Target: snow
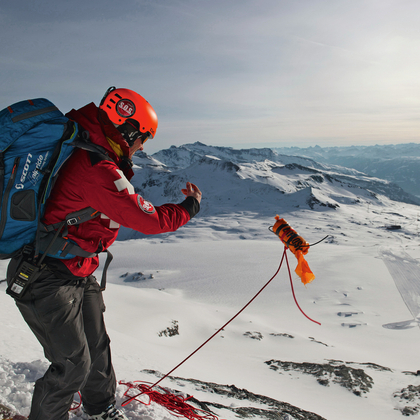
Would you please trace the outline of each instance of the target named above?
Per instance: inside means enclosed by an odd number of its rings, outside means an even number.
[[[383,255],[406,255],[412,269],[420,259],[420,242],[417,217],[419,206],[390,200],[384,196],[377,200],[365,201],[360,190],[360,202],[355,202],[354,190],[345,186],[329,184],[317,191],[317,198],[340,204],[336,209],[325,206],[308,207],[306,189],[279,195],[273,188],[293,190],[291,180],[284,176],[263,181],[259,175],[273,167],[263,160],[258,167],[242,162],[237,178],[227,169],[216,169],[194,182],[201,188],[204,197],[212,191],[213,204],[219,206],[216,194],[221,196],[219,212],[212,211],[212,202],[203,200],[203,212],[176,233],[117,241],[111,248],[115,258],[108,272],[108,285],[104,295],[107,308],[105,315],[113,353],[113,362],[119,381],[156,381],[160,378],[146,369],[166,374],[203,343],[244,306],[267,282],[277,270],[283,251],[281,241],[268,230],[277,213],[286,219],[308,242],[313,243],[330,234],[327,240],[311,248],[306,259],[317,278],[305,288],[293,272],[293,278],[297,301],[307,315],[322,324],[312,323],[300,313],[293,300],[286,265],[282,267],[279,274],[249,307],[201,350],[174,372],[173,376],[230,385],[286,402],[330,420],[394,420],[402,418],[401,402],[392,395],[409,385],[420,386],[420,377],[405,372],[417,372],[420,332],[417,327],[406,329],[386,328],[382,325],[412,319],[411,314],[394,280],[399,280],[397,270],[392,278]],[[0,314],[2,321],[2,338],[0,342],[0,402],[28,416],[33,383],[49,367],[41,348],[21,317],[11,298],[4,293],[6,284],[0,283]],[[372,390],[359,396],[332,382],[327,386],[321,386],[313,376],[297,371],[275,371],[266,365],[269,360],[296,362],[327,363],[332,360],[342,361],[365,370],[373,379]],[[187,393],[202,401],[214,401],[230,407],[245,405],[243,401],[211,394],[187,381],[177,381],[167,378],[159,385]],[[130,420],[176,419],[168,411],[154,403],[148,406],[130,402],[124,409]],[[255,211],[258,206],[253,200],[244,200],[240,182],[253,194],[266,187],[267,205],[264,211]],[[179,334],[171,337],[159,333],[172,326],[174,321],[179,327]],[[239,418],[227,410],[214,411],[220,418],[231,420]],[[215,149],[203,151],[213,163],[221,163]],[[118,385],[117,403],[121,404],[126,387]],[[396,231],[385,230],[387,224],[399,224],[403,229]],[[289,252],[288,257],[292,272],[296,265],[296,258]],[[200,172],[200,163],[195,159],[189,171]],[[5,273],[8,261],[0,261],[0,269]],[[153,203],[158,205],[159,196],[154,189]],[[372,368],[368,363],[389,368],[384,370]],[[159,162],[153,159],[153,167],[160,171]],[[71,419],[80,418],[80,412],[70,414]],[[221,184],[217,192],[212,181]],[[203,171],[208,171],[208,163],[203,163]],[[137,160],[138,169],[145,163]],[[291,176],[300,177],[298,170]]]

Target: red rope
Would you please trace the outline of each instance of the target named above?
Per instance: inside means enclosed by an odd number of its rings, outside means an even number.
[[[276,272],[272,277],[260,290],[248,303],[218,330],[208,339],[187,357],[169,372],[151,386],[150,389],[154,388],[156,386],[171,374],[177,369],[194,355],[220,332],[246,309],[262,292],[271,282],[277,275],[282,265],[284,257],[285,257],[287,248],[285,246],[285,249],[279,266]],[[143,393],[141,393],[129,398],[121,404],[124,406],[128,404]]]
[[[150,405],[151,401],[161,405],[177,416],[182,416],[190,420],[219,420],[218,417],[210,413],[187,404],[186,401],[192,398],[192,396],[185,398],[175,395],[163,388],[159,387],[162,392],[151,390],[155,387],[183,364],[195,354],[237,317],[256,299],[278,274],[285,258],[286,260],[293,297],[296,304],[303,315],[311,321],[321,326],[321,324],[307,316],[300,307],[297,301],[294,290],[291,272],[287,256],[287,245],[284,250],[278,269],[272,277],[244,307],[239,311],[207,340],[187,357],[159,380],[150,386],[148,382],[134,381],[134,383],[126,383],[120,380],[119,384],[128,387],[123,396],[128,398],[120,405],[125,406],[134,400],[145,405]],[[79,398],[79,402],[74,401],[69,411],[77,410],[82,405],[82,400],[80,392],[78,392]],[[137,398],[145,394],[149,399],[147,404]],[[129,395],[131,390],[135,390],[136,395]]]
[[[278,274],[285,258],[287,264],[292,292],[295,303],[303,315],[311,321],[321,326],[321,324],[307,316],[300,307],[297,301],[294,290],[291,272],[287,256],[287,245],[284,250],[278,269],[271,278],[247,304],[209,338],[193,352],[159,380],[151,385],[146,382],[135,381],[135,383],[130,383],[118,382],[128,387],[123,396],[128,398],[120,405],[125,406],[135,400],[145,405],[149,405],[151,401],[155,402],[163,406],[176,415],[179,415],[191,420],[218,420],[218,417],[212,414],[193,407],[185,402],[192,397],[182,398],[171,393],[163,388],[159,387],[163,392],[155,391],[151,390],[155,387],[194,355],[236,318],[256,299]],[[137,398],[143,395],[147,395],[149,402],[145,403]],[[128,395],[133,389],[136,395]]]
[[[297,301],[294,290],[294,286],[293,285],[291,271],[289,266],[288,257],[287,259],[286,248],[285,250],[286,262],[289,274],[289,276],[292,292],[294,300],[297,306],[301,312],[306,318],[315,323],[319,325],[322,325],[319,322],[314,320],[305,314],[305,313],[301,308]]]
[[[178,416],[182,416],[190,420],[218,420],[218,417],[210,413],[192,406],[185,402],[193,397],[184,398],[174,394],[163,388],[159,387],[162,392],[152,390],[148,382],[135,381],[134,383],[125,383],[120,381],[119,384],[124,385],[128,387],[123,396],[128,396],[131,402],[134,398],[138,402],[148,406],[152,401],[163,406],[174,415]],[[146,395],[149,399],[147,403],[137,399],[138,395]],[[136,392],[140,391],[140,393],[133,397],[128,395],[131,390],[136,390]]]
[[[80,391],[78,391],[79,400],[78,402],[74,400],[69,410],[70,411],[74,411],[81,407],[82,403],[82,399]]]

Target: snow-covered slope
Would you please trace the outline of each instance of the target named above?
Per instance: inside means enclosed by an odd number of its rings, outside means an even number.
[[[307,160],[287,160],[264,149],[259,157],[258,150],[238,152],[196,144],[171,149],[171,161],[162,159],[162,154],[135,156],[135,189],[156,205],[169,201],[181,202],[180,190],[187,180],[196,183],[203,192],[202,210],[192,221],[175,233],[149,237],[124,230],[111,249],[115,257],[110,269],[108,286],[105,293],[107,326],[112,341],[113,357],[118,379],[122,381],[155,381],[189,355],[244,306],[268,281],[278,268],[284,250],[280,240],[268,230],[277,214],[281,215],[311,244],[329,235],[325,241],[311,248],[305,258],[317,278],[305,288],[293,272],[296,258],[288,253],[298,303],[307,315],[322,324],[318,326],[302,315],[292,297],[285,261],[279,274],[248,308],[202,349],[159,385],[191,395],[221,419],[253,418],[258,419],[396,420],[420,413],[420,382],[418,356],[420,333],[414,314],[417,289],[406,277],[420,271],[419,206],[407,202],[413,199],[386,181]],[[0,287],[0,314],[2,321],[2,339],[0,343],[0,401],[28,414],[33,382],[48,366],[39,345],[23,321],[2,283]],[[124,407],[130,420],[176,419],[156,403],[147,406],[135,402]],[[118,385],[118,403],[124,402],[126,387]],[[71,413],[71,419],[82,418],[82,413]],[[0,266],[5,273],[6,262],[0,262]],[[405,202],[396,201],[400,193]],[[177,150],[182,156],[175,158]]]

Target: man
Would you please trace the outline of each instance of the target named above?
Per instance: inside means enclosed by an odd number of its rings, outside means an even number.
[[[43,222],[46,226],[52,226],[64,220],[68,214],[90,207],[96,210],[98,215],[78,225],[68,226],[67,241],[94,255],[105,250],[115,241],[120,225],[148,234],[156,234],[175,230],[187,223],[200,210],[201,192],[195,185],[190,183],[182,191],[186,198],[181,204],[167,204],[156,207],[136,193],[129,181],[133,174],[131,167],[131,159],[136,150],[143,150],[144,143],[155,136],[158,122],[155,111],[145,99],[134,91],[112,87],[106,92],[99,107],[91,103],[78,110],[71,111],[66,115],[86,130],[92,143],[106,151],[106,155],[78,148],[62,169],[48,201]],[[44,376],[36,381],[29,420],[67,420],[74,394],[80,390],[85,411],[91,420],[127,420],[126,416],[115,408],[116,379],[111,360],[109,339],[105,328],[103,316],[105,308],[100,287],[92,275],[98,266],[98,257],[86,257],[70,255],[67,259],[45,257],[47,267],[36,281],[31,284],[22,299],[15,301],[25,320],[43,347],[45,355],[51,364]],[[12,259],[8,269],[8,281],[15,275],[19,260]]]

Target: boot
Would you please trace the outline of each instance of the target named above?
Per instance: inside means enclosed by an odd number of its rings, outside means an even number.
[[[128,420],[128,418],[116,408],[114,404],[108,407],[105,411],[99,414],[95,415],[90,415],[88,416],[88,420]]]

